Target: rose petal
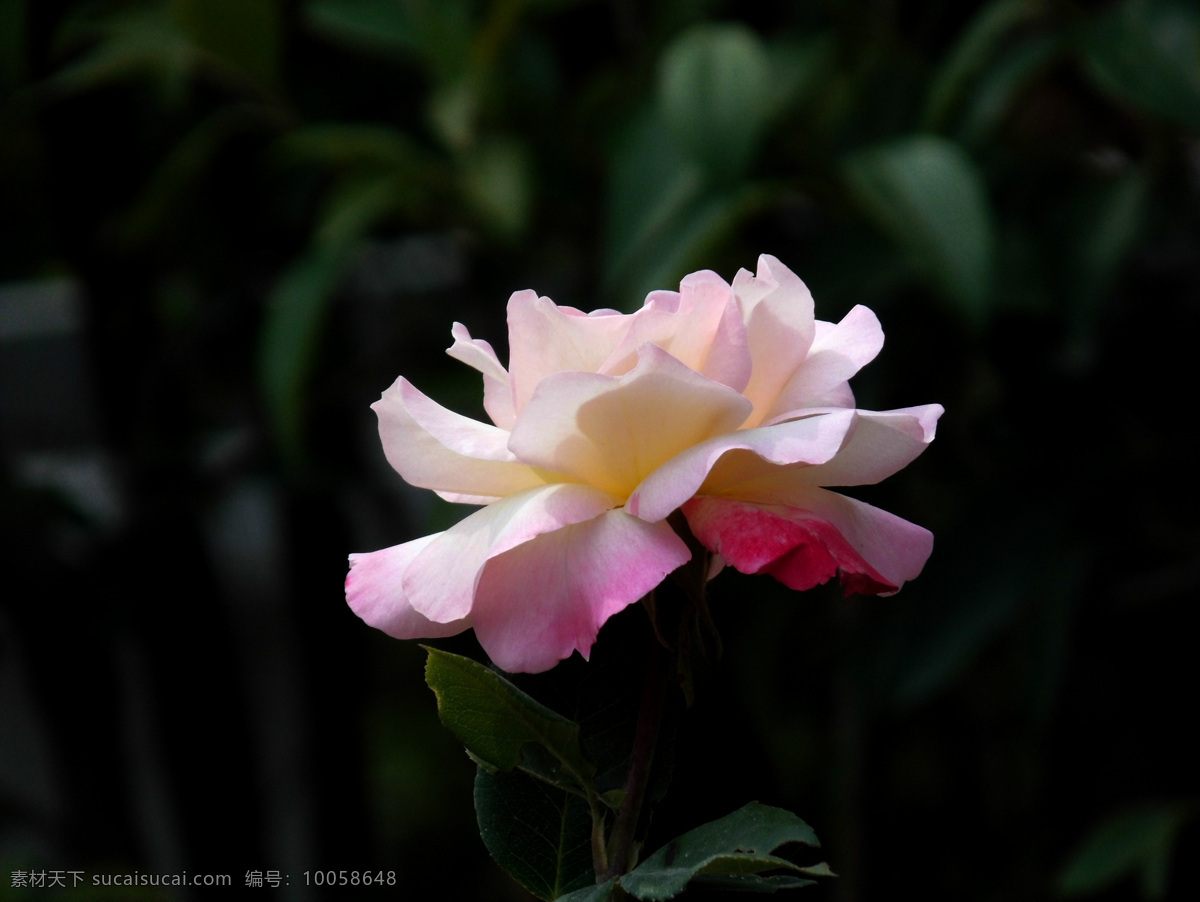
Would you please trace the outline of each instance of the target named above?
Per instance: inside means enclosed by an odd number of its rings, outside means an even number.
[[[841,446],[827,459],[802,468],[773,466],[768,462],[724,460],[713,469],[701,490],[704,494],[719,495],[769,504],[774,503],[793,504],[787,499],[793,488],[799,492],[805,486],[842,486],[875,484],[903,468],[923,452],[934,437],[936,422],[942,411],[938,404],[924,407],[880,412],[858,410],[846,411],[853,419]],[[797,422],[808,422],[804,419],[762,427],[767,432]],[[826,415],[837,409],[826,409]]]
[[[847,486],[875,484],[904,468],[923,452],[935,437],[937,421],[944,411],[940,404],[879,412],[857,410],[855,427],[847,442],[831,460],[807,471],[803,477],[812,484],[826,486]]]
[[[844,382],[835,386],[823,394],[806,399],[807,408],[789,410],[786,414],[777,417],[773,416],[766,420],[762,425],[770,425],[800,416],[806,415],[813,408],[857,408],[855,397],[848,382]]]
[[[644,345],[637,367],[619,378],[593,373],[560,373],[545,378],[519,417],[509,440],[509,447],[524,463],[561,472],[624,499],[649,472],[680,452],[711,437],[735,430],[749,411],[749,403],[738,392],[698,374],[655,345]]]
[[[500,496],[494,496],[476,495],[443,491],[434,492],[442,499],[450,503],[470,505],[485,505],[500,500]]]
[[[507,447],[508,432],[454,413],[438,405],[401,376],[372,407],[378,415],[381,440],[388,462],[410,485],[464,495],[501,497],[536,486],[544,485],[554,477],[517,462]]]
[[[443,623],[464,618],[471,614],[477,583],[488,560],[536,537],[595,517],[616,506],[619,501],[590,486],[563,483],[532,489],[495,502],[477,511],[436,537],[416,555],[403,574],[403,590],[415,610],[434,621]]]
[[[743,393],[754,403],[754,412],[746,423],[754,427],[765,419],[789,379],[805,361],[814,337],[813,301],[809,290],[795,274],[774,257],[766,254],[759,256],[757,276],[741,269],[734,280],[732,289],[737,297],[745,323],[748,348],[753,361],[753,371]]]
[[[596,373],[621,341],[631,325],[632,317],[605,310],[588,316],[570,308],[556,306],[549,298],[539,297],[531,290],[512,294],[508,307],[510,370],[515,411],[520,414],[541,381],[553,373],[574,371]]]
[[[651,522],[663,519],[704,487],[706,492],[715,492],[776,470],[781,465],[816,465],[828,461],[839,451],[854,421],[855,411],[838,409],[818,412],[804,419],[722,435],[690,447],[655,470],[640,484],[629,498],[625,508],[631,513]]]
[[[874,507],[810,486],[803,508],[778,505],[757,505],[729,498],[699,497],[687,502],[682,509],[697,540],[744,574],[768,573],[795,590],[807,590],[837,575],[847,593],[891,595],[920,572],[933,547],[930,532]]]
[[[609,375],[619,375],[629,371],[640,359],[640,349],[649,342],[666,351],[692,370],[741,393],[750,378],[752,363],[740,312],[730,286],[711,270],[688,275],[681,283],[679,294],[655,292],[648,296],[645,306],[632,316],[628,332],[599,371]]]
[[[371,553],[349,555],[350,568],[345,581],[346,600],[353,612],[369,625],[399,639],[436,638],[454,635],[470,627],[470,620],[466,618],[444,623],[433,622],[412,608],[402,588],[403,575],[416,555],[435,539],[436,534]]]
[[[930,531],[881,509],[837,493],[814,487],[806,494],[805,507],[832,525],[854,550],[888,581],[898,589],[907,581],[918,577],[932,551],[934,537]]]
[[[878,320],[872,311],[862,305],[854,307],[837,325],[818,321],[812,345],[802,365],[791,376],[765,417],[767,421],[779,419],[798,409],[827,405],[829,393],[836,391],[865,365],[875,358],[882,347],[884,336]]]
[[[473,339],[465,326],[454,322],[451,335],[456,341],[447,351],[448,355],[463,362],[482,373],[484,385],[484,407],[496,426],[506,430],[511,429],[515,418],[512,390],[508,373],[500,363],[490,343],[480,339]]]
[[[479,583],[471,618],[479,641],[496,665],[508,672],[541,672],[578,651],[587,659],[600,627],[612,616],[656,587],[667,574],[691,559],[686,545],[666,523],[648,524],[617,509],[586,521],[545,534],[490,559]]]

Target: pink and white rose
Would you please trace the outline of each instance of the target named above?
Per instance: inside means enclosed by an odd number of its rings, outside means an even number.
[[[730,285],[709,270],[686,276],[677,292],[657,291],[632,315],[605,309],[586,314],[525,290],[513,294],[508,303],[509,364],[506,370],[490,345],[455,323],[449,355],[482,372],[489,425],[448,411],[400,377],[374,405],[386,458],[407,482],[479,509],[446,531],[371,553],[351,555],[345,591],[349,605],[364,621],[397,638],[441,638],[471,628],[496,665],[509,672],[543,672],[578,650],[586,659],[602,625],[690,559],[690,551],[666,519],[680,509],[696,539],[724,562],[745,573],[768,573],[790,587],[805,590],[837,576],[847,593],[892,594],[920,572],[933,547],[928,530],[826,488],[877,483],[917,458],[934,436],[941,405],[877,412],[856,409],[848,380],[880,351],[884,337],[874,313],[858,305],[837,324],[814,320],[812,296],[801,280],[772,256],[761,256],[756,276],[742,269]]]

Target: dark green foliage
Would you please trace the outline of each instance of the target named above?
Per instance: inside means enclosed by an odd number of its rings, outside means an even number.
[[[816,879],[834,875],[825,863],[803,867],[772,853],[783,846],[795,843],[811,846],[819,845],[811,828],[796,816],[780,809],[752,802],[729,815],[694,829],[671,841],[647,858],[630,873],[597,887],[582,889],[563,897],[571,902],[591,902],[608,899],[617,885],[631,897],[652,902],[676,898],[690,885],[717,887],[727,891],[767,893],[813,885]]]
[[[489,773],[481,767],[476,776],[474,799],[482,840],[497,863],[540,899],[551,900],[595,884],[591,850],[591,818],[587,802],[580,796],[520,773]]]

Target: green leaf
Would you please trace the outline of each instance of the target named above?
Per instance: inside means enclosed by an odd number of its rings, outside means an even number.
[[[673,898],[699,877],[703,882],[755,891],[766,891],[811,883],[810,877],[833,876],[825,863],[810,867],[802,867],[769,853],[783,845],[796,842],[816,848],[819,844],[813,830],[797,816],[784,810],[752,802],[732,814],[688,832],[655,852],[630,873],[618,879],[621,887],[635,897],[645,900],[663,900]],[[791,873],[763,876],[764,872],[781,870]]]
[[[447,148],[461,152],[467,150],[475,141],[481,94],[477,79],[465,75],[459,79],[442,84],[431,95],[428,108],[428,117],[436,135]]]
[[[496,862],[539,899],[551,900],[573,891],[591,888],[595,881],[591,848],[592,819],[588,803],[576,794],[547,784],[522,773],[491,773],[481,767],[477,772],[474,797],[481,838]]]
[[[593,767],[584,757],[580,746],[578,725],[539,703],[494,671],[468,658],[427,647],[426,681],[437,697],[439,717],[477,760],[505,772],[523,764],[546,780],[587,790]],[[549,765],[522,756],[528,745],[540,746],[554,758],[556,770],[549,770]]]
[[[559,897],[557,902],[609,902],[617,880],[613,877],[602,884],[583,888]]]
[[[799,39],[778,41],[767,46],[769,73],[768,110],[770,118],[783,113],[797,100],[809,98],[824,85],[836,56],[836,43],[832,32],[824,32]]]
[[[684,154],[678,142],[663,127],[657,112],[650,108],[636,120],[615,155],[609,191],[608,250],[604,290],[616,307],[638,306],[649,291],[671,287],[691,269],[701,264],[706,251],[737,228],[747,217],[773,198],[766,186],[754,183],[714,188],[702,166]]]
[[[1002,56],[979,77],[975,91],[964,101],[960,127],[955,132],[966,145],[975,147],[988,141],[1033,79],[1048,69],[1062,53],[1062,40],[1058,36],[1035,35],[1018,44]]]
[[[1105,90],[1150,112],[1191,128],[1200,128],[1200,15],[1194,6],[1177,3],[1147,3],[1140,0],[1127,0],[1097,18],[1081,34],[1081,50],[1093,79]]]
[[[420,194],[408,173],[389,171],[359,173],[338,183],[327,199],[309,249],[285,271],[270,298],[260,341],[259,373],[264,395],[283,454],[294,462],[298,459],[302,444],[304,391],[315,357],[330,302],[346,264],[361,240],[378,222],[416,202]]]
[[[47,83],[52,90],[69,93],[92,90],[114,83],[147,76],[154,80],[164,103],[175,104],[183,99],[187,76],[196,60],[195,48],[164,6],[135,6],[104,17],[93,17],[87,7],[77,15],[65,21],[57,41],[63,50],[87,43],[91,45],[76,60],[52,76]]]
[[[1167,889],[1169,865],[1179,830],[1193,812],[1185,806],[1176,804],[1142,806],[1110,817],[1090,834],[1060,874],[1058,891],[1063,895],[1078,895],[1099,891],[1140,872],[1143,898],[1156,899],[1164,896]]]
[[[983,179],[971,158],[956,143],[933,135],[914,135],[856,152],[845,161],[843,171],[847,184],[868,217],[899,246],[907,251],[917,266],[968,321],[980,326],[990,314],[991,286],[994,245],[992,217]]]
[[[491,139],[467,151],[461,160],[461,176],[462,190],[487,225],[503,239],[512,240],[520,236],[528,225],[531,197],[532,174],[527,152],[523,144],[513,139]]]
[[[303,390],[313,361],[328,307],[328,301],[341,275],[348,250],[345,245],[325,244],[314,247],[299,258],[284,272],[269,298],[259,346],[259,380],[284,455],[294,460],[299,454],[303,421]]]
[[[282,24],[278,0],[173,0],[172,5],[174,16],[193,44],[243,71],[262,85],[274,87],[279,85],[282,33]]]
[[[659,76],[658,97],[664,120],[689,156],[719,178],[736,179],[746,170],[774,104],[768,55],[758,36],[741,24],[703,24],[687,31],[664,50]]]
[[[702,876],[692,881],[692,885],[721,890],[760,893],[773,893],[780,890],[797,888],[813,885],[817,881],[783,875],[777,875],[766,877],[754,875],[742,877],[732,876],[706,877]]]
[[[392,0],[310,0],[304,6],[304,16],[309,26],[321,34],[363,48],[407,55],[420,51],[417,30],[409,13],[409,4]]]
[[[646,109],[636,118],[619,143],[612,163],[608,196],[606,286],[611,294],[617,285],[632,281],[631,276],[656,256],[658,243],[671,233],[687,209],[696,204],[704,189],[704,176],[700,166],[686,157],[677,141],[665,133],[661,118],[654,109]]]
[[[776,856],[738,852],[721,856],[701,869],[701,876],[741,877],[749,875],[757,875],[767,871],[783,868],[818,877],[831,877],[835,876],[828,864],[822,862],[815,866],[803,867],[798,866],[788,860]]]
[[[968,84],[987,66],[989,60],[1005,37],[1030,16],[1035,7],[1029,0],[994,0],[978,13],[968,26],[937,74],[930,89],[922,122],[922,130],[931,131],[940,130],[955,107],[966,93]]]
[[[408,205],[414,197],[410,178],[406,178],[404,173],[389,171],[378,173],[368,171],[348,177],[339,182],[326,199],[314,237],[316,245],[348,247],[366,235],[379,222]]]
[[[738,189],[700,198],[676,219],[674,228],[653,245],[654,253],[647,255],[629,283],[628,298],[637,304],[652,290],[675,287],[688,272],[699,267],[709,252],[768,200],[766,190],[762,185],[750,184]]]
[[[329,38],[364,49],[413,59],[418,62],[439,82],[456,79],[467,69],[469,62],[475,4],[458,0],[308,0],[304,8],[305,21],[313,30]]]

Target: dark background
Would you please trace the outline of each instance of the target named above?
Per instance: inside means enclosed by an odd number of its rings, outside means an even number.
[[[479,375],[442,355],[455,319],[505,353],[504,306],[511,291],[531,287],[565,305],[628,309],[697,268],[731,277],[769,251],[809,282],[820,318],[835,321],[857,302],[877,311],[888,338],[882,355],[854,381],[861,407],[880,409],[940,401],[948,410],[931,450],[887,484],[852,493],[932,529],[938,542],[924,574],[891,600],[787,591],[768,579],[724,573],[710,589],[726,652],[683,727],[677,781],[661,810],[656,841],[755,799],[793,809],[813,825],[840,880],[803,893],[839,902],[890,898],[907,887],[924,899],[1198,898],[1200,872],[1195,605],[1200,589],[1194,398],[1200,292],[1200,14],[1190,2],[634,2],[626,0],[165,0],[153,2],[0,1],[0,898],[56,896],[9,885],[16,869],[215,873],[288,872],[290,888],[210,891],[303,900],[346,896],[301,886],[306,869],[395,870],[399,886],[358,892],[366,898],[522,899],[479,843],[471,803],[472,764],[438,723],[419,648],[365,628],[341,598],[346,557],[445,528],[464,512],[404,485],[383,461],[369,404],[401,373],[448,407],[480,415]],[[62,898],[194,899],[207,893],[78,890]]]

